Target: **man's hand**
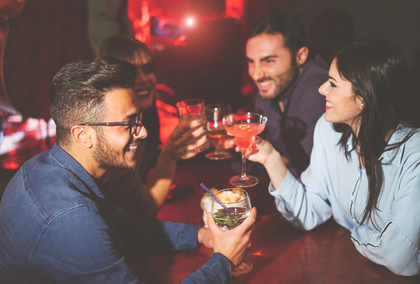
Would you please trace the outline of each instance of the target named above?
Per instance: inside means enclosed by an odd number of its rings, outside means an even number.
[[[213,237],[212,233],[209,228],[207,228],[203,227],[199,229],[198,234],[198,241],[199,243],[204,245],[208,248],[213,248],[214,244]]]
[[[216,225],[211,213],[208,213],[208,224],[209,228],[212,233],[213,237],[213,244],[214,252],[218,252],[226,256],[232,264],[232,270],[233,269],[240,264],[246,255],[248,250],[251,245],[250,237],[256,217],[257,213],[256,208],[252,208],[250,214],[241,225],[232,230],[224,231]]]
[[[195,120],[193,121],[184,121],[179,123],[169,137],[165,144],[164,148],[162,150],[162,154],[169,158],[173,160],[188,159],[195,156],[200,150],[208,141],[205,128],[206,126],[204,121]]]

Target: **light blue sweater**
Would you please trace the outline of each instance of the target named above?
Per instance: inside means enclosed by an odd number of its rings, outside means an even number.
[[[284,217],[297,227],[306,230],[310,230],[326,221],[332,216],[337,223],[350,230],[352,240],[357,250],[364,256],[374,262],[385,266],[396,274],[408,276],[418,274],[420,270],[420,255],[419,251],[420,237],[420,132],[416,133],[397,150],[388,151],[382,154],[384,178],[383,187],[377,205],[378,210],[374,210],[373,219],[361,224],[363,213],[367,203],[368,191],[368,181],[364,167],[360,169],[357,151],[352,148],[351,137],[346,145],[350,151],[350,156],[347,160],[342,149],[338,142],[342,134],[334,131],[331,123],[325,121],[323,115],[317,122],[314,137],[314,147],[312,151],[310,165],[302,174],[300,180],[295,179],[289,171],[284,181],[276,190],[270,182],[269,193],[274,196],[277,207]],[[400,127],[390,138],[389,144],[400,142],[411,129]]]

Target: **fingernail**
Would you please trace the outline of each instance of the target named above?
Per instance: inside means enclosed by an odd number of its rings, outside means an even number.
[[[198,118],[197,123],[201,123],[201,120],[199,119]]]

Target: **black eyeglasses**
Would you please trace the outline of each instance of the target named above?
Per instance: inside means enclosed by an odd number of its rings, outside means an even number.
[[[92,123],[86,123],[80,124],[78,125],[93,126],[125,126],[129,127],[130,135],[139,135],[140,132],[143,126],[141,122],[142,118],[142,112],[140,111],[135,117],[134,119],[130,119],[130,121],[124,122],[112,122]]]

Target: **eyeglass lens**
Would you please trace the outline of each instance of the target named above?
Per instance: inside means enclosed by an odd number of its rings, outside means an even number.
[[[130,135],[139,135],[140,132],[142,127],[141,121],[142,115],[142,113],[140,113],[133,121],[132,119],[132,124],[130,128]]]

